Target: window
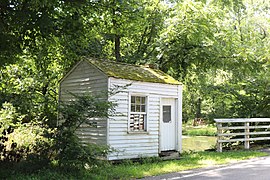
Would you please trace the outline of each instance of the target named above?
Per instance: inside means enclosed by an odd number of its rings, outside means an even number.
[[[146,97],[142,96],[131,96],[130,111],[129,127],[130,131],[136,132],[137,131],[146,131],[146,115],[147,117],[146,108]]]
[[[163,122],[166,123],[170,123],[171,121],[171,106],[163,106]]]

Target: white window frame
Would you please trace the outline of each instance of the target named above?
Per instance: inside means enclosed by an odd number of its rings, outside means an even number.
[[[147,133],[148,131],[148,118],[149,114],[148,116],[149,100],[149,96],[148,94],[136,93],[131,93],[130,91],[129,95],[128,104],[128,133]],[[135,131],[131,130],[130,125],[130,120],[131,114],[144,114],[145,116],[144,128],[143,130],[139,130]],[[132,96],[143,97],[145,97],[145,112],[132,112],[131,109],[131,98]]]

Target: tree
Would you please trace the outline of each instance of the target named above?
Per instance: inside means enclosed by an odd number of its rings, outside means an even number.
[[[72,66],[82,55],[91,54],[92,50],[87,48],[92,42],[86,42],[89,38],[85,39],[84,33],[87,31],[85,17],[90,14],[95,7],[91,6],[91,2],[85,1],[80,2],[64,1],[21,1],[13,0],[11,1],[2,1],[0,8],[0,29],[2,30],[0,33],[0,55],[1,69],[0,74],[1,78],[0,91],[2,103],[6,101],[14,104],[22,114],[27,114],[24,121],[29,121],[34,118],[41,119],[50,119],[49,125],[55,124],[57,104],[57,82],[62,77],[64,72]]]
[[[185,120],[191,119],[195,117],[198,106],[198,100],[201,99],[201,109],[203,117],[209,119],[216,117],[258,117],[267,116],[267,114],[262,115],[259,111],[263,111],[264,107],[269,105],[268,90],[265,91],[259,88],[255,88],[251,82],[260,87],[265,87],[266,81],[261,78],[269,69],[269,51],[268,35],[269,29],[268,25],[269,16],[264,9],[270,6],[261,2],[231,0],[233,1],[197,1],[185,0],[175,4],[170,19],[166,21],[167,26],[162,33],[157,50],[158,63],[160,64],[161,68],[180,80],[185,84],[184,93],[184,116]],[[263,106],[252,104],[256,95],[256,104],[262,104]],[[247,94],[244,96],[240,95],[244,90]],[[256,93],[250,89],[257,89]]]
[[[101,11],[97,11],[97,16],[96,20],[98,25],[92,29],[97,36],[102,48],[102,54],[101,56],[118,61],[122,61],[126,62],[133,63],[140,61],[144,62],[148,59],[150,59],[155,47],[155,42],[163,26],[164,17],[166,8],[161,2],[153,0],[149,1],[142,0],[122,1],[115,0],[113,1],[105,1],[99,5]]]
[[[220,14],[219,9],[213,6],[208,6],[200,2],[188,1],[189,0],[176,4],[171,14],[171,18],[166,21],[167,27],[163,32],[159,41],[159,46],[157,55],[158,59],[157,61],[161,66],[163,70],[167,71],[169,70],[171,74],[180,80],[184,81],[189,69],[193,65],[200,66],[200,68],[205,68],[213,62],[212,60],[216,52],[215,45],[215,34],[218,28],[214,18]]]

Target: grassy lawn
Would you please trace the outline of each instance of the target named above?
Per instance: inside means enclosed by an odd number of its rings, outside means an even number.
[[[183,135],[194,136],[215,136],[216,134],[216,130],[217,132],[216,126],[212,125],[206,125],[194,126],[187,124],[183,124],[183,128],[182,133]]]
[[[216,136],[183,136],[182,139],[182,150],[185,151],[203,151],[209,149],[215,149],[217,138]]]
[[[95,168],[91,170],[62,170],[55,168],[48,168],[29,173],[24,172],[20,172],[9,168],[0,168],[0,179],[103,179],[126,179],[141,178],[146,176],[150,176],[163,174],[167,173],[193,169],[198,168],[213,166],[223,164],[236,162],[242,160],[266,155],[266,153],[253,151],[234,151],[232,152],[225,152],[221,153],[213,152],[207,152],[185,153],[181,155],[181,159],[179,160],[162,161],[158,158],[143,159],[141,162],[137,162],[125,161],[122,163],[117,165],[105,164],[102,166]]]

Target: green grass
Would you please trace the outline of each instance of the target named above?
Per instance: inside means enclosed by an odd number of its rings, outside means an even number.
[[[214,136],[216,135],[216,131],[217,131],[216,127],[212,125],[206,125],[194,126],[186,124],[184,124],[183,127],[183,135],[194,136]]]
[[[139,162],[124,161],[122,164],[116,165],[107,164],[97,168],[91,170],[70,171],[72,170],[62,170],[55,168],[49,168],[29,173],[24,173],[13,170],[9,168],[0,168],[0,179],[66,179],[128,179],[141,178],[146,176],[150,176],[163,174],[172,172],[176,172],[180,171],[212,166],[236,162],[242,160],[266,155],[267,154],[262,152],[248,151],[234,151],[232,152],[225,152],[221,153],[213,152],[183,153],[180,160],[161,161],[160,159],[146,159],[139,163]]]
[[[203,151],[209,149],[215,149],[216,141],[217,141],[217,137],[215,136],[183,136],[182,139],[182,150],[185,151]]]

